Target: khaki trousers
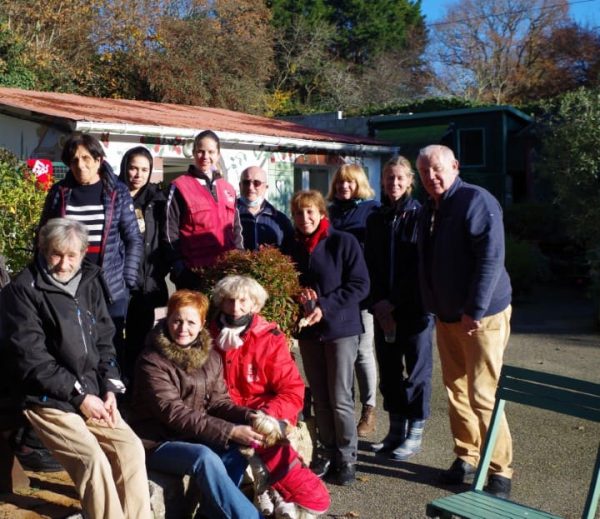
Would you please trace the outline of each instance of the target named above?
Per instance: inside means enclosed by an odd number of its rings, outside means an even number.
[[[461,323],[445,323],[438,320],[436,324],[437,342],[440,356],[443,379],[448,396],[450,425],[455,445],[454,451],[458,457],[477,467],[495,402],[495,393],[503,362],[503,355],[508,343],[510,332],[510,318],[512,309],[510,304],[503,312],[481,319],[482,328],[470,336],[462,330]],[[490,473],[512,478],[512,441],[506,417],[502,416],[496,444],[491,460]]]
[[[24,411],[25,415],[43,443],[63,466],[75,484],[81,500],[84,516],[93,519],[148,519],[152,517],[144,450],[140,440],[120,416],[115,429],[97,424],[74,413],[51,408],[35,407]]]

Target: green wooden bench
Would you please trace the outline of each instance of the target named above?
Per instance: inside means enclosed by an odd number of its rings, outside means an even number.
[[[495,497],[484,492],[483,489],[506,400],[593,421],[600,422],[600,384],[593,383],[556,375],[504,365],[496,393],[496,401],[482,455],[475,477],[472,490],[435,500],[427,504],[426,511],[427,516],[447,518],[454,517],[487,519],[494,518],[561,519],[554,515],[504,499]],[[599,445],[592,477],[582,516],[585,519],[594,519],[600,494],[600,445]]]

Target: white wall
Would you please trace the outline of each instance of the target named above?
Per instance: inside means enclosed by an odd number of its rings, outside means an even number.
[[[287,204],[293,190],[294,163],[304,154],[291,151],[278,151],[255,148],[224,142],[222,146],[222,165],[227,179],[237,188],[241,173],[247,166],[258,165],[267,171],[269,184],[270,199],[281,210],[287,210]],[[0,114],[0,146],[8,149],[23,159],[35,157],[59,161],[63,145],[68,133],[45,124],[32,122]],[[118,175],[121,160],[125,152],[132,147],[142,145],[147,147],[154,157],[162,157],[164,170],[174,166],[183,171],[192,161],[192,139],[168,138],[96,133],[105,150],[107,160]],[[380,189],[380,156],[342,156],[346,162],[359,163],[367,169],[371,184],[379,197]]]

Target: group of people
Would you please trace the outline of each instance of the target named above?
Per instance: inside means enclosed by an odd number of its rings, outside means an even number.
[[[380,456],[403,462],[421,451],[423,431],[430,412],[433,331],[435,327],[457,459],[443,475],[445,483],[464,483],[473,478],[494,401],[494,394],[510,330],[510,282],[505,270],[502,213],[498,202],[485,190],[462,181],[453,151],[437,144],[421,149],[416,165],[428,199],[423,206],[412,197],[415,174],[408,160],[399,156],[386,162],[381,175],[382,203],[376,202],[365,171],[357,164],[342,165],[333,177],[327,198],[314,189],[295,192],[290,203],[291,221],[266,200],[268,184],[265,171],[253,165],[242,172],[238,194],[220,173],[220,141],[213,131],[203,131],[193,141],[194,164],[164,191],[150,181],[153,156],[142,146],[125,153],[118,178],[106,162],[101,144],[91,135],[76,134],[67,139],[62,156],[70,172],[49,191],[40,224],[35,261],[2,291],[3,341],[13,359],[28,421],[44,444],[71,475],[89,517],[150,517],[146,469],[190,475],[202,494],[200,517],[295,517],[297,505],[313,515],[326,512],[330,497],[320,479],[347,486],[356,480],[358,437],[374,435],[377,378],[390,425],[387,434],[370,448]],[[207,323],[209,299],[198,291],[198,268],[210,265],[226,250],[255,249],[263,245],[276,246],[296,264],[302,289],[299,300],[304,312],[297,338],[315,415],[317,442],[312,459],[301,459],[292,440],[271,447],[253,425],[261,412],[275,419],[284,437],[297,423],[304,405],[305,385],[282,331],[259,314],[268,294],[254,279],[230,275],[219,282],[211,295],[217,316]],[[512,450],[508,427],[505,420],[492,461],[487,491],[506,497],[510,494]],[[270,473],[270,488],[258,493],[255,507],[238,488],[248,462],[239,447],[251,447]],[[119,414],[117,397],[128,386],[131,406],[127,424]],[[355,414],[354,375],[362,408],[358,423]],[[155,308],[167,305],[166,317],[155,324]],[[169,273],[177,289],[169,299],[165,278]]]

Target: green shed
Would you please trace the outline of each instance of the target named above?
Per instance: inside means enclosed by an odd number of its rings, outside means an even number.
[[[461,176],[464,180],[483,186],[494,194],[503,205],[530,198],[533,193],[533,140],[529,131],[534,118],[510,106],[493,106],[493,107],[461,109],[374,117],[369,119],[369,135],[389,142],[399,147],[399,153],[407,157],[414,163],[420,148],[430,144],[443,144],[453,149],[460,163]]]

